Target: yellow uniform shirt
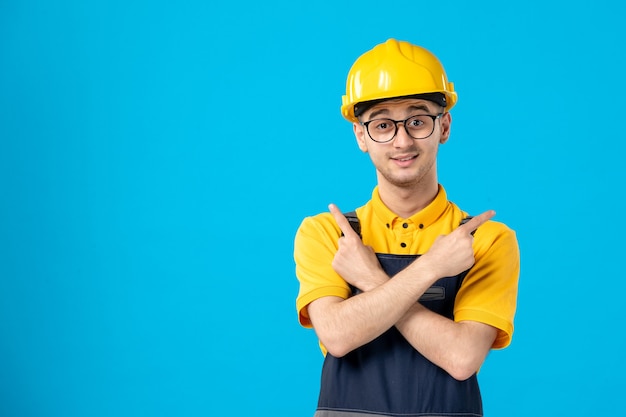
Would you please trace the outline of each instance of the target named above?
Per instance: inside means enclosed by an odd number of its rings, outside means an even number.
[[[456,322],[469,320],[488,324],[498,329],[498,334],[492,348],[503,348],[509,345],[513,332],[513,320],[515,314],[520,263],[518,245],[514,231],[500,222],[488,221],[476,230],[474,242],[475,263],[465,278],[455,300],[454,317]],[[438,196],[425,208],[408,219],[400,218],[387,208],[381,200],[376,186],[369,202],[356,210],[361,226],[363,243],[373,248],[376,253],[417,255],[425,254],[438,236],[448,234],[456,228],[467,215],[453,203],[448,201],[444,188],[439,186]],[[305,218],[296,233],[294,251],[296,274],[300,284],[296,305],[300,323],[305,327],[312,327],[306,308],[315,299],[326,296],[337,296],[345,299],[352,295],[349,286],[333,269],[331,264],[337,249],[337,242],[341,232],[330,213],[324,213]]]

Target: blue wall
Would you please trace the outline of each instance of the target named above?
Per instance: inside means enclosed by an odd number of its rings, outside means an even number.
[[[451,140],[440,150],[440,178],[452,200],[471,213],[496,208],[497,216],[517,231],[523,256],[515,339],[509,349],[491,353],[480,374],[487,416],[557,415],[580,416],[609,414],[621,405],[624,372],[621,296],[626,288],[621,267],[623,225],[620,208],[625,178],[621,155],[626,33],[615,2],[413,2],[266,2],[217,5],[199,1],[3,1],[0,11],[0,416],[15,417],[250,415],[308,416],[315,408],[321,359],[314,334],[297,326],[292,252],[293,236],[302,217],[322,211],[331,200],[346,210],[367,201],[376,180],[368,159],[356,148],[350,127],[338,110],[348,69],[358,55],[390,37],[419,43],[439,55],[459,93]]]

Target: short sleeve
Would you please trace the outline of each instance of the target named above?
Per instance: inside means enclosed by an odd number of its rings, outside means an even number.
[[[475,254],[475,263],[465,278],[456,298],[454,316],[456,321],[470,320],[485,323],[498,329],[498,334],[493,345],[494,349],[504,348],[510,344],[514,328],[514,317],[516,309],[520,266],[520,254],[515,232],[503,224],[496,222],[487,222],[476,231],[474,244]]]
[[[347,299],[350,294],[349,285],[332,269],[332,262],[337,249],[337,242],[340,235],[340,231],[329,212],[305,218],[302,222],[296,233],[294,244],[294,255],[296,275],[300,285],[296,303],[296,307],[300,324],[305,327],[312,327],[306,307],[313,301],[324,296],[335,296]]]

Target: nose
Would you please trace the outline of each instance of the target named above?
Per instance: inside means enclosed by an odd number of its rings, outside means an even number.
[[[413,138],[409,135],[403,122],[396,122],[396,134],[393,140],[393,145],[396,147],[405,147],[413,145]]]

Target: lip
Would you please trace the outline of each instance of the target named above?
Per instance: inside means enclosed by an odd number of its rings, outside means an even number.
[[[409,155],[398,155],[390,158],[396,164],[403,167],[411,165],[417,158],[419,156],[416,154],[413,154]]]

